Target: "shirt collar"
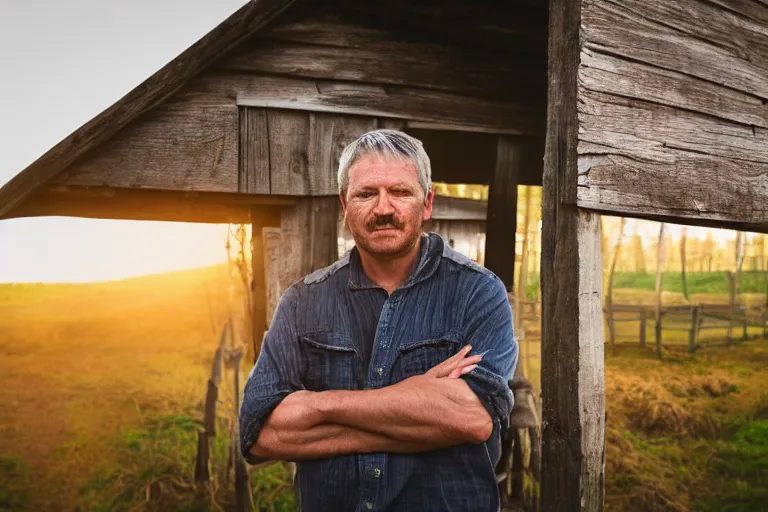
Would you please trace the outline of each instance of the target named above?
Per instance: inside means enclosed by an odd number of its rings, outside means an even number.
[[[405,284],[399,288],[408,288],[416,284],[429,278],[437,269],[441,261],[444,245],[444,240],[436,233],[431,232],[421,236],[418,261],[414,272]],[[352,290],[382,288],[370,280],[364,271],[358,249],[355,246],[351,251],[349,260],[350,268],[348,286]]]

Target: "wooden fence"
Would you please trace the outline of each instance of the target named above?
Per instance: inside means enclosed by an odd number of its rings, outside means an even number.
[[[768,338],[768,309],[765,304],[750,306],[731,304],[693,304],[666,306],[660,307],[658,323],[656,319],[657,308],[654,306],[615,303],[606,305],[604,312],[608,336],[608,343],[613,353],[617,344],[622,344],[619,338],[636,340],[642,348],[648,346],[648,325],[652,325],[653,339],[657,354],[661,357],[662,347],[676,347],[687,346],[687,350],[692,353],[701,348],[732,344],[750,339]],[[629,329],[622,329],[619,334],[618,325],[627,323],[637,324],[636,331],[628,336]],[[706,337],[706,331],[720,331]]]

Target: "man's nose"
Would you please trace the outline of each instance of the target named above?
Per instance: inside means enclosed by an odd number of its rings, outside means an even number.
[[[374,213],[378,215],[386,215],[394,213],[394,209],[390,197],[386,191],[382,191],[378,196],[378,199],[374,209]]]

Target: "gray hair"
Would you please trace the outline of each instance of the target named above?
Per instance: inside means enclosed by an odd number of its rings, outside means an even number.
[[[401,131],[386,129],[368,131],[346,147],[340,156],[338,174],[338,184],[340,194],[346,195],[349,184],[349,170],[360,157],[366,154],[375,154],[413,163],[416,168],[418,178],[426,199],[432,186],[430,160],[424,149],[421,141]]]

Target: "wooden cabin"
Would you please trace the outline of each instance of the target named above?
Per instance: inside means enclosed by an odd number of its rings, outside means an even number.
[[[425,141],[436,182],[488,184],[485,262],[512,289],[517,184],[544,184],[541,276],[543,297],[542,381],[543,406],[541,508],[546,511],[602,510],[604,489],[605,417],[599,213],[768,232],[768,6],[763,0],[517,0],[508,2],[440,0],[253,0],[115,104],[74,132],[0,189],[0,218],[47,215],[204,222],[249,222],[253,224],[254,285],[253,298],[256,336],[267,326],[268,261],[279,250],[279,281],[283,284],[337,258],[336,162],[343,146],[362,132],[378,127],[400,128]]]

